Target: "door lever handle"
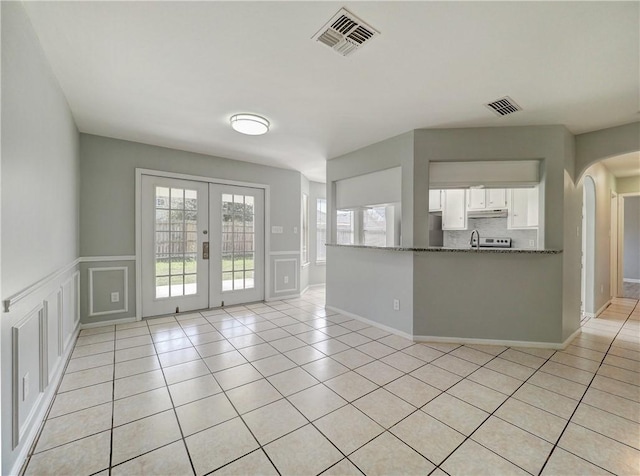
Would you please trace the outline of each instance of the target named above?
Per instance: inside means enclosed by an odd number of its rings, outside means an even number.
[[[206,241],[202,243],[204,244],[203,245],[202,258],[206,260],[210,259],[209,258],[209,243],[210,242]]]

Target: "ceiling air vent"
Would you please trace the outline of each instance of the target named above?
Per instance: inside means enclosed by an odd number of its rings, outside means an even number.
[[[516,104],[510,97],[506,96],[485,105],[499,116],[504,116],[522,110],[522,108],[517,104]]]
[[[342,8],[339,12],[324,25],[312,38],[330,47],[343,56],[347,56],[353,53],[374,37],[380,33],[344,8]]]

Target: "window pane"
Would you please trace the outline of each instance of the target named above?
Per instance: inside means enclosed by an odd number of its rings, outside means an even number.
[[[189,274],[184,276],[184,294],[187,295],[193,295],[197,293],[197,276],[194,274]]]
[[[244,248],[245,252],[252,252],[254,251],[255,241],[255,235],[252,233],[245,233],[244,244]]]
[[[176,275],[185,273],[184,272],[184,261],[182,255],[178,256],[173,256],[171,260],[171,275]]]
[[[363,240],[365,245],[386,247],[386,237],[387,229],[386,224],[385,207],[375,207],[365,209],[363,213]]]
[[[234,290],[239,290],[244,289],[244,272],[240,271],[238,272],[234,272]]]
[[[244,269],[247,270],[253,270],[254,268],[254,254],[252,253],[245,253],[244,258]]]
[[[233,253],[223,253],[222,258],[222,270],[223,272],[228,271],[233,271]]]
[[[169,267],[170,259],[168,255],[156,255],[156,276],[164,276],[169,275]]]
[[[185,254],[184,265],[184,273],[196,273],[197,271],[197,255],[193,254]]]
[[[233,289],[233,273],[229,272],[224,272],[226,273],[222,273],[222,290],[225,291],[229,291]]]
[[[242,252],[243,254],[245,249],[245,245],[244,241],[245,237],[244,233],[234,233],[233,237],[234,241],[234,252],[242,254]]]
[[[193,190],[185,190],[185,199],[184,208],[187,210],[197,210],[197,191]]]
[[[254,275],[254,271],[248,271],[246,272],[245,273],[245,289],[250,289],[255,287]]]
[[[224,253],[228,253],[233,251],[233,234],[231,233],[222,233],[222,252]]]
[[[156,187],[156,209],[169,209],[169,189],[164,187]]]
[[[302,198],[302,262],[305,264],[309,262],[309,210],[308,195],[303,193]]]
[[[337,234],[337,244],[354,244],[354,212],[350,210],[337,210],[337,218],[336,222]]]
[[[169,231],[169,210],[156,210],[156,231]]]
[[[156,287],[155,298],[164,298],[169,297],[169,277],[156,277]]]
[[[184,295],[184,289],[183,285],[184,283],[183,278],[183,274],[178,276],[171,276],[170,280],[171,288],[170,292],[171,296],[180,296]]]
[[[171,209],[184,209],[184,189],[177,189],[171,188]]]

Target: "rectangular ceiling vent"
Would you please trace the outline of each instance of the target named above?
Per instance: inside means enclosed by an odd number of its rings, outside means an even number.
[[[522,108],[517,104],[510,97],[506,96],[504,97],[484,105],[501,117],[522,110]]]
[[[328,46],[343,56],[349,56],[380,33],[375,29],[344,8],[337,13],[311,38]]]

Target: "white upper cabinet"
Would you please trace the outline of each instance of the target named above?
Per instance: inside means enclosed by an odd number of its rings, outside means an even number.
[[[487,198],[486,207],[490,209],[499,208],[504,208],[507,206],[506,191],[505,189],[487,189],[486,192]]]
[[[486,192],[484,189],[470,188],[467,194],[468,198],[467,209],[473,210],[484,209],[486,206]]]
[[[442,221],[442,230],[465,230],[467,227],[466,202],[466,194],[464,189],[452,189],[450,190],[444,190],[442,194],[444,198],[443,204]]]
[[[509,203],[508,226],[510,229],[533,228],[538,227],[538,202],[539,198],[538,193],[538,187],[528,188],[511,189],[509,195]]]
[[[442,197],[443,191],[438,189],[429,189],[429,212],[439,211],[443,210],[442,209]]]

